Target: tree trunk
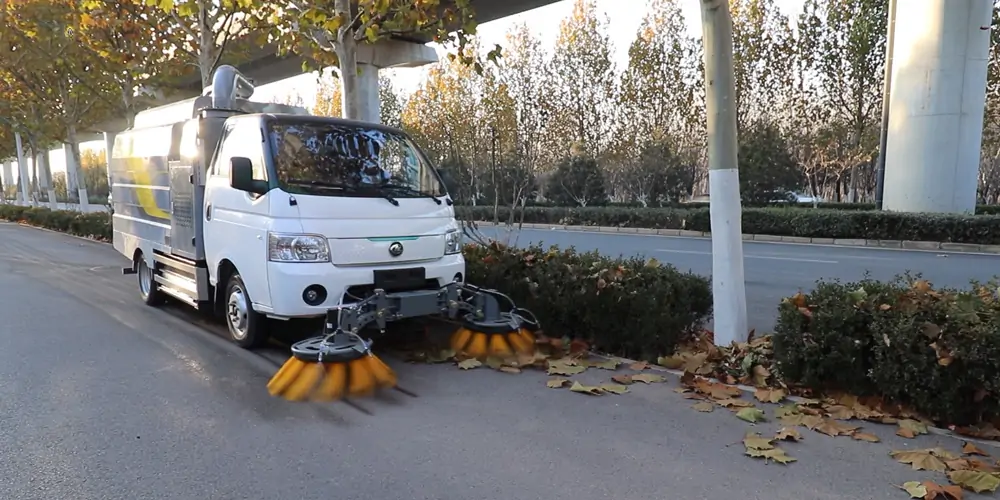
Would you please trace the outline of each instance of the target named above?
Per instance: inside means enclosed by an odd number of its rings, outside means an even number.
[[[198,22],[199,20],[199,33],[198,62],[202,83],[202,89],[211,85],[215,61],[215,34],[208,17],[208,7],[199,1]]]
[[[335,0],[335,12],[344,18],[344,22],[338,30],[337,37],[334,47],[337,56],[341,79],[342,109],[343,117],[350,120],[356,120],[361,119],[358,89],[357,43],[355,39],[355,30],[350,24],[352,17],[351,0]]]
[[[80,210],[86,214],[89,210],[89,198],[87,190],[85,177],[83,174],[79,144],[77,137],[77,130],[75,124],[70,124],[67,128],[67,139],[69,142],[72,161],[65,163],[76,171],[72,174],[77,178],[77,187],[79,198]],[[67,170],[67,179],[71,173]]]

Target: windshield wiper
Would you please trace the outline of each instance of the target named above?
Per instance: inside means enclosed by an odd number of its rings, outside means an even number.
[[[436,204],[441,205],[442,203],[438,197],[430,193],[418,190],[409,186],[394,184],[387,184],[382,186],[383,189],[391,189],[414,195],[421,197],[430,197]]]
[[[341,190],[345,192],[358,193],[370,190],[375,191],[383,198],[390,202],[395,206],[399,206],[399,202],[388,193],[382,191],[375,186],[360,186],[352,184],[329,182],[313,180],[291,179],[285,182],[290,185],[303,186]]]

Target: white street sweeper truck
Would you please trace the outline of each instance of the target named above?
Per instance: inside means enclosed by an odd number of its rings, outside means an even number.
[[[392,320],[440,315],[461,324],[452,339],[454,347],[476,358],[533,351],[536,320],[498,292],[466,284],[461,233],[450,198],[440,176],[417,145],[403,131],[379,125],[311,115],[301,107],[250,101],[255,87],[232,66],[220,66],[202,96],[138,113],[133,127],[116,137],[109,166],[113,205],[113,244],[132,263],[122,272],[137,275],[140,298],[150,306],[172,299],[223,318],[233,341],[246,349],[261,346],[291,318],[325,318],[322,332],[291,345],[292,356],[267,385],[271,394],[291,400],[332,400],[361,395],[397,384],[394,372],[370,352],[371,342],[361,336],[368,327],[383,329]]]

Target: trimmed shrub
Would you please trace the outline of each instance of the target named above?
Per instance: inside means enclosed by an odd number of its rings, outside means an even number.
[[[819,389],[839,390],[861,395],[881,396],[893,402],[901,403],[934,420],[948,424],[968,425],[1000,417],[1000,307],[996,295],[996,284],[975,287],[970,290],[932,289],[927,281],[906,276],[887,282],[864,280],[852,283],[822,282],[809,294],[799,294],[782,302],[773,340],[777,370],[785,381]]]
[[[918,281],[900,296],[892,306],[893,314],[885,314],[872,324],[872,336],[883,341],[874,343],[872,380],[885,396],[918,409],[932,419],[959,425],[973,424],[1000,414],[1000,310],[995,295],[996,285],[968,290],[932,290],[926,282]]]
[[[869,395],[878,391],[868,374],[873,365],[873,344],[875,340],[871,332],[871,325],[877,315],[882,313],[875,304],[887,301],[899,292],[895,284],[866,279],[858,282],[822,281],[808,294],[799,293],[782,301],[778,308],[778,317],[772,338],[777,369],[784,380],[817,389],[833,389],[844,390],[859,395]]]
[[[901,213],[879,211],[781,208],[744,208],[742,215],[743,233],[807,237],[883,240],[933,241],[982,244],[1000,244],[1000,215],[965,216],[961,215]],[[710,214],[708,208],[628,208],[606,207],[565,208],[551,207],[526,207],[523,211],[525,223],[676,229],[710,232]],[[456,207],[459,217],[488,221],[493,219],[493,207]],[[500,220],[506,220],[510,209],[503,206],[500,210]],[[519,220],[522,211],[518,209],[515,220]]]
[[[23,223],[39,227],[104,241],[111,241],[113,233],[111,223],[111,216],[107,213],[85,213],[63,210],[53,210],[42,207],[28,207],[13,205],[0,205],[0,220]]]
[[[527,308],[536,314],[548,336],[577,338],[588,341],[596,350],[639,359],[654,361],[657,356],[674,352],[677,345],[699,329],[713,307],[709,279],[689,273],[682,273],[672,266],[636,258],[612,259],[593,252],[579,253],[571,249],[534,245],[523,249],[493,243],[488,246],[470,245],[465,247],[468,280],[476,285],[497,289],[510,296],[518,306]]]

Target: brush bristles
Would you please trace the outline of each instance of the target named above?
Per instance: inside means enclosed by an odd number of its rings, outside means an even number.
[[[370,395],[378,389],[396,387],[397,377],[393,370],[377,357],[369,354],[347,362],[328,363],[306,362],[293,357],[284,364],[269,382],[267,387],[270,394],[291,401],[333,401],[346,398]]]
[[[451,348],[456,352],[460,352],[477,359],[481,360],[492,356],[504,358],[512,357],[518,354],[533,354],[535,350],[535,342],[534,335],[529,331],[525,329],[499,334],[489,334],[475,331],[462,327],[453,334],[451,341]]]

